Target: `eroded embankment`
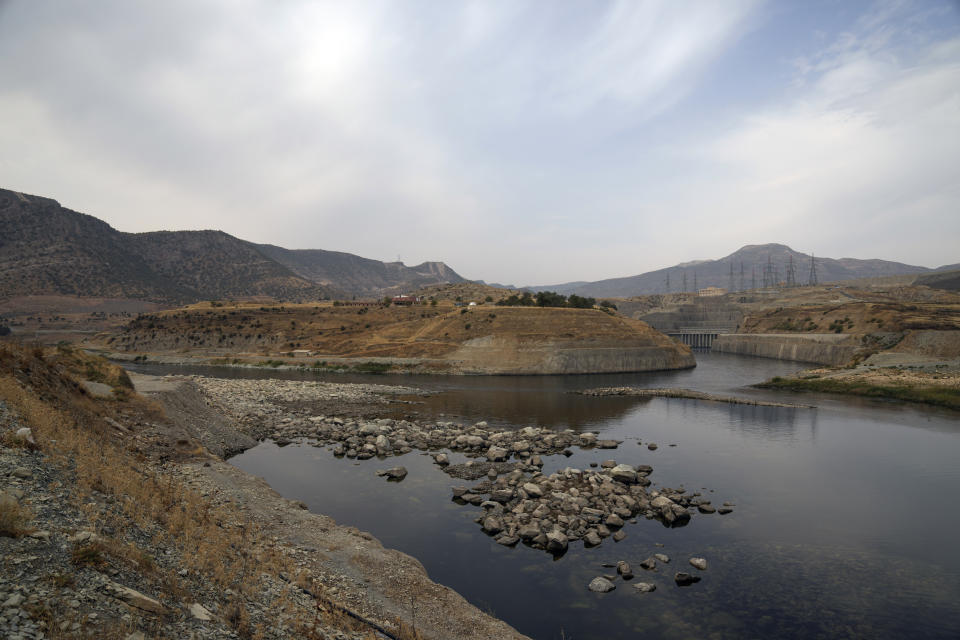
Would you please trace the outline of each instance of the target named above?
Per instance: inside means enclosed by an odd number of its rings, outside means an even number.
[[[597,309],[474,306],[461,308],[449,306],[396,308],[295,305],[268,307],[240,306],[220,309],[194,307],[143,316],[131,321],[121,332],[107,338],[104,346],[114,352],[159,357],[178,356],[218,358],[228,361],[304,364],[324,369],[334,363],[352,366],[373,363],[379,368],[414,373],[485,374],[570,374],[632,372],[688,368],[696,365],[691,350],[641,322]]]
[[[728,353],[837,366],[845,364],[855,357],[861,349],[862,343],[860,337],[840,334],[726,334],[717,336],[712,345],[713,352]]]
[[[424,587],[425,612],[480,630],[473,637],[517,637],[508,627],[472,609],[442,587],[415,581],[423,572],[415,560],[382,549],[362,533],[332,525],[286,501],[210,454],[167,416],[157,402],[134,393],[123,370],[71,350],[5,345],[0,346],[0,575],[0,637],[28,639],[90,637],[112,640],[144,638],[264,639],[347,640],[441,638],[465,636],[440,624],[424,633],[372,604],[374,596],[351,600],[360,577],[347,566],[340,571],[317,562],[326,549],[301,545],[293,536],[297,527],[328,527],[333,541],[364,552],[357,562],[373,558],[401,587]],[[292,520],[293,532],[283,531],[282,523]],[[370,617],[345,613],[370,611]]]

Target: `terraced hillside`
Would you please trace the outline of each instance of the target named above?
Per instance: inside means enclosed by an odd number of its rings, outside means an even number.
[[[382,358],[428,360],[433,368],[458,373],[591,373],[685,368],[696,365],[690,351],[642,322],[594,309],[512,308],[490,306],[460,307],[444,303],[435,306],[387,307],[336,306],[330,303],[319,305],[286,305],[269,307],[243,304],[216,308],[208,304],[144,315],[129,323],[122,332],[109,338],[107,348],[134,353],[203,355],[226,357],[275,357],[304,351],[315,361],[328,357],[359,359]]]

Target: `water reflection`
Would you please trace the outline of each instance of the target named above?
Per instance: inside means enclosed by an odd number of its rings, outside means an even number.
[[[598,398],[569,393],[538,394],[516,389],[503,389],[495,391],[460,390],[450,391],[427,398],[407,398],[415,404],[397,408],[390,417],[440,421],[446,420],[477,421],[482,420],[509,428],[521,428],[525,426],[535,426],[557,430],[569,428],[579,432],[589,430],[609,421],[619,419],[633,410],[636,406],[648,403],[650,398],[619,396]]]
[[[791,365],[747,358],[706,356],[696,370],[637,376],[554,378],[486,378],[423,380],[437,394],[412,407],[419,415],[560,427],[588,428],[625,442],[616,450],[576,450],[573,457],[549,456],[544,473],[567,466],[584,468],[607,459],[653,466],[653,486],[685,486],[709,496],[715,503],[735,502],[733,515],[694,516],[687,527],[672,530],[642,518],[626,527],[627,539],[588,550],[576,545],[560,560],[522,547],[507,550],[491,541],[473,521],[481,509],[451,503],[449,486],[456,484],[425,456],[412,453],[395,460],[355,462],[333,458],[330,452],[300,443],[281,449],[266,442],[231,461],[239,467],[266,478],[278,491],[342,522],[371,532],[387,545],[417,556],[433,579],[453,587],[474,604],[490,610],[533,638],[699,638],[703,637],[960,638],[960,557],[951,553],[960,517],[949,501],[960,489],[960,430],[956,413],[831,398],[814,398],[817,410],[732,405],[671,398],[593,398],[565,393],[571,389],[613,385],[684,386],[713,392],[754,393],[739,386],[782,373]],[[656,582],[658,591],[644,596],[619,580],[615,591],[600,597],[585,590],[591,578],[610,571],[600,565],[623,559],[635,566],[655,551],[669,554],[673,563],[655,573],[638,572],[637,580]],[[687,557],[705,556],[710,564],[702,582],[684,590],[672,585],[672,572],[687,569]],[[402,483],[385,483],[374,471],[400,463],[411,472]],[[636,443],[660,443],[655,452]],[[404,385],[418,380],[399,376]]]

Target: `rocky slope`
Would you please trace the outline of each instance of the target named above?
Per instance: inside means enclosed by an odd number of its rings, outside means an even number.
[[[442,262],[427,262],[410,268],[401,263],[388,263],[339,252],[316,250],[293,251],[269,245],[256,245],[220,231],[163,231],[133,234],[120,232],[97,218],[67,209],[52,199],[0,189],[0,298],[36,295],[58,295],[141,299],[169,303],[180,303],[212,299],[264,297],[286,300],[314,300],[351,296],[377,297],[439,283],[466,281]]]
[[[0,346],[0,587],[0,637],[24,639],[97,637],[109,640],[142,640],[146,638],[240,638],[325,640],[486,638],[525,639],[507,625],[477,610],[452,591],[432,582],[416,559],[383,547],[372,536],[305,510],[303,505],[283,499],[262,481],[233,468],[212,452],[255,444],[255,439],[226,415],[215,412],[193,384],[183,380],[137,380],[137,389],[150,397],[135,394],[122,370],[78,352]],[[352,385],[330,385],[327,408],[333,411],[351,402],[376,405],[382,389],[351,389]],[[412,597],[417,603],[415,622],[409,609]],[[94,372],[103,383],[81,379]]]
[[[163,302],[176,302],[262,295],[276,298],[299,299],[320,299],[330,291],[304,279],[258,252],[247,243],[219,231],[194,231],[129,234],[120,232],[94,217],[66,209],[53,200],[0,189],[0,296],[64,295],[144,299]]]
[[[401,262],[384,262],[360,257],[349,253],[321,250],[291,250],[271,245],[255,245],[259,251],[302,277],[317,283],[334,287],[353,295],[378,298],[383,296],[410,292],[423,286],[467,282],[443,262],[425,262],[410,268]]]

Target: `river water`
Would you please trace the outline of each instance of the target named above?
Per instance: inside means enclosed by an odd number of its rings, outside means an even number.
[[[418,557],[432,577],[535,639],[648,638],[960,638],[960,554],[957,550],[960,484],[960,413],[903,404],[820,395],[793,395],[747,389],[746,385],[799,369],[796,364],[732,355],[702,353],[694,370],[625,375],[514,377],[321,376],[325,379],[417,386],[436,393],[399,408],[395,416],[596,431],[625,442],[615,451],[579,451],[572,457],[547,457],[544,472],[606,460],[653,466],[653,486],[681,487],[736,504],[732,515],[694,514],[688,527],[670,528],[644,519],[625,525],[626,539],[587,550],[577,543],[560,559],[522,545],[509,549],[496,544],[473,521],[481,509],[451,502],[450,486],[458,484],[418,451],[396,459],[357,462],[333,457],[328,450],[300,443],[281,448],[268,441],[230,460],[239,468],[264,478],[285,497],[304,501],[310,509],[372,533],[386,545]],[[669,398],[589,397],[567,393],[575,389],[622,385],[686,387],[704,391],[817,405],[815,409],[769,408]],[[616,591],[596,595],[585,588],[593,577],[615,572],[602,564],[628,560],[638,581],[655,582],[657,591],[643,595],[619,579]],[[411,472],[402,483],[385,483],[374,470],[400,464]],[[240,370],[225,375],[317,379],[313,374]],[[652,573],[639,569],[639,563],[654,553],[667,553],[672,562]],[[675,570],[699,574],[703,581],[681,589],[672,580]],[[709,569],[700,573],[686,562],[692,555],[707,558]]]

